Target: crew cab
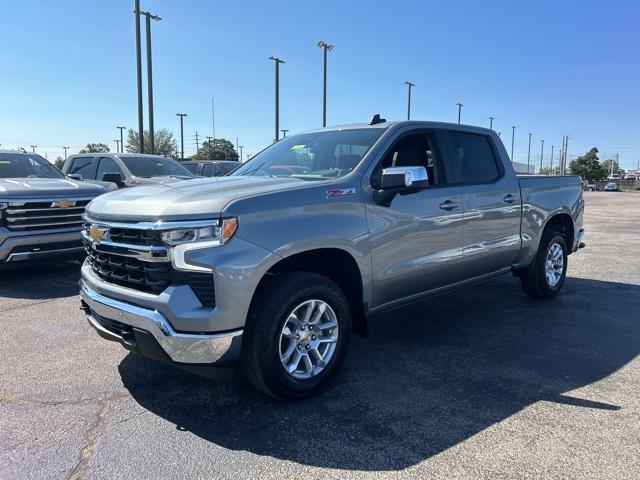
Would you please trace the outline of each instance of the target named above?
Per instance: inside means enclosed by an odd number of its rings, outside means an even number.
[[[191,160],[187,161],[181,162],[182,165],[195,175],[209,177],[216,177],[228,175],[230,173],[241,165],[241,163],[237,161],[211,160]]]
[[[83,257],[84,251],[80,232],[83,222],[82,217],[85,207],[92,199],[107,191],[103,187],[80,182],[67,178],[44,158],[37,154],[10,150],[0,150],[0,267],[22,265],[27,261],[74,258]]]
[[[156,155],[132,153],[90,153],[70,155],[61,168],[64,173],[73,178],[103,185],[114,184],[119,188],[150,184],[167,183],[194,178],[193,174],[174,159]]]
[[[81,300],[89,322],[101,337],[121,343],[126,349],[182,367],[221,368],[240,362],[241,370],[255,387],[279,399],[298,399],[314,393],[328,382],[346,353],[352,331],[364,334],[368,316],[445,291],[507,273],[516,275],[529,296],[549,298],[561,291],[566,273],[568,256],[584,245],[582,223],[584,205],[580,177],[516,176],[499,136],[491,130],[472,126],[416,121],[388,122],[376,116],[370,123],[329,128],[288,136],[259,153],[227,177],[149,186],[110,193],[95,199],[87,208],[84,234],[90,254],[82,268]]]

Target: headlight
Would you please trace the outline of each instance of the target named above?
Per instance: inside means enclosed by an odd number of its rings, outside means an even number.
[[[201,242],[216,242],[222,244],[229,240],[234,234],[237,228],[238,223],[236,218],[228,218],[214,223],[210,226],[195,228],[173,230],[167,231],[162,233],[162,239],[165,244],[173,246]]]

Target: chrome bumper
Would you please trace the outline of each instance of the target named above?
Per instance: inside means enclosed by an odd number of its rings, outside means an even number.
[[[210,334],[189,334],[176,332],[161,313],[119,301],[100,294],[89,287],[81,280],[80,298],[88,305],[87,318],[91,325],[104,336],[111,337],[114,341],[125,342],[124,338],[103,327],[94,315],[119,322],[151,333],[160,346],[174,362],[189,364],[229,365],[239,357],[242,340],[242,329],[229,332]]]

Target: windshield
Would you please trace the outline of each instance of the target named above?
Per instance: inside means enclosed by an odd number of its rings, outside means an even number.
[[[320,180],[344,176],[353,170],[380,136],[384,130],[376,128],[358,129],[338,130],[289,136],[279,141],[258,154],[231,174],[232,176],[247,175],[287,177],[293,177],[309,180]]]
[[[9,153],[4,153],[0,152],[0,178],[64,178],[64,175],[46,160],[37,154]]]
[[[198,164],[194,163],[190,163],[188,164],[182,164],[182,166],[189,170],[191,173],[196,174],[197,172]]]
[[[173,159],[162,157],[121,157],[122,160],[133,175],[146,178],[160,176],[185,176],[190,177],[194,175],[183,166]]]

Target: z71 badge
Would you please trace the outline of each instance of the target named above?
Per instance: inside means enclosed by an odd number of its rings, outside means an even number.
[[[326,193],[326,198],[336,198],[346,196],[354,195],[355,193],[355,188],[346,188],[342,189],[335,189],[327,190]]]

